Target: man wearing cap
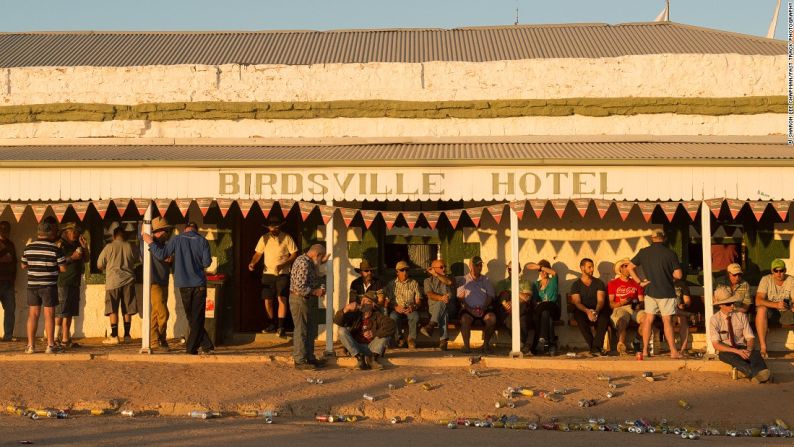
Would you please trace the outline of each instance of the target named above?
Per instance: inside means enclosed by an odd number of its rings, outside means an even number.
[[[264,257],[262,283],[262,296],[265,306],[266,315],[270,322],[263,332],[271,333],[277,330],[279,337],[286,338],[285,325],[287,314],[287,305],[290,287],[289,281],[290,277],[290,267],[298,256],[298,247],[290,235],[281,231],[284,221],[272,213],[267,222],[268,233],[261,236],[256,246],[254,254],[248,266],[250,271],[254,271],[259,260]],[[272,323],[275,319],[274,304],[276,297],[278,298],[278,326]]]
[[[214,353],[214,346],[204,327],[207,294],[205,269],[212,263],[210,248],[206,238],[198,232],[198,223],[191,221],[185,227],[183,232],[163,243],[157,241],[149,234],[142,234],[142,238],[149,248],[153,256],[161,260],[173,256],[174,276],[174,282],[182,301],[189,325],[189,334],[186,344],[186,353],[192,355],[200,354],[204,355]]]
[[[758,332],[760,353],[763,358],[768,358],[766,339],[769,319],[777,320],[782,323],[792,321],[791,303],[794,298],[794,278],[788,275],[785,262],[781,259],[774,259],[770,265],[771,273],[765,276],[760,280],[755,298],[756,312],[756,328]]]
[[[629,275],[638,283],[643,285],[645,293],[645,317],[641,329],[643,337],[643,356],[647,357],[649,344],[655,315],[660,314],[663,322],[665,338],[669,341],[670,357],[674,359],[682,358],[674,342],[674,331],[672,318],[677,313],[677,302],[674,282],[683,278],[683,272],[680,267],[677,255],[670,249],[664,245],[665,235],[662,230],[656,229],[652,234],[652,241],[651,245],[640,250],[629,264]],[[644,283],[636,270],[641,266],[648,282]]]
[[[72,342],[71,335],[71,326],[73,318],[79,316],[80,290],[82,277],[84,270],[84,262],[89,259],[86,241],[75,223],[67,223],[61,227],[61,237],[58,243],[66,259],[66,271],[60,273],[58,279],[59,302],[55,312],[56,333],[56,342],[60,342],[63,347],[68,348],[77,347],[77,344]]]
[[[428,306],[431,318],[430,322],[420,330],[426,337],[432,337],[436,327],[441,327],[441,332],[439,342],[439,349],[445,352],[448,348],[448,326],[449,315],[454,314],[455,298],[454,299],[455,291],[453,290],[454,280],[446,274],[446,267],[444,261],[437,259],[432,261],[430,266],[427,271],[430,276],[424,280],[424,291],[428,298]]]
[[[625,355],[627,351],[625,340],[627,329],[629,324],[632,320],[641,325],[645,314],[640,309],[640,305],[644,298],[644,291],[642,287],[629,276],[628,268],[630,263],[630,259],[625,258],[616,262],[614,266],[616,277],[608,283],[607,287],[609,300],[609,305],[612,310],[611,316],[611,320],[618,333],[618,341],[616,346],[617,352],[621,355]]]
[[[119,226],[113,230],[113,241],[103,247],[97,260],[97,267],[106,273],[105,315],[109,317],[111,328],[110,336],[102,342],[106,344],[116,345],[120,343],[118,332],[118,312],[120,306],[124,324],[124,342],[129,344],[132,340],[131,335],[131,316],[139,312],[135,288],[135,269],[140,260],[139,249],[127,241],[123,229]]]
[[[359,267],[354,269],[356,273],[360,274],[360,277],[353,280],[350,285],[349,290],[349,296],[350,302],[359,300],[361,296],[367,295],[371,297],[375,297],[378,309],[385,309],[386,305],[383,290],[384,286],[381,280],[374,276],[374,270],[368,260],[364,259],[360,263]]]
[[[743,271],[741,265],[737,263],[732,263],[727,266],[726,271],[726,275],[717,279],[716,285],[727,287],[733,295],[739,296],[740,300],[735,303],[734,308],[735,312],[740,312],[749,313],[753,304],[753,298],[750,293],[749,283],[743,279]]]
[[[150,332],[150,347],[154,349],[158,348],[168,350],[169,346],[166,333],[169,316],[168,303],[168,292],[173,256],[169,256],[162,260],[152,255],[151,259],[150,292],[151,309]],[[160,245],[164,245],[167,241],[173,227],[162,217],[154,217],[151,226],[153,239]]]
[[[581,277],[572,283],[570,291],[571,299],[574,306],[574,317],[581,333],[592,355],[596,356],[604,354],[603,348],[605,336],[609,326],[610,307],[607,301],[607,290],[604,284],[600,279],[593,276],[594,270],[594,261],[588,258],[583,258],[580,262]],[[595,337],[590,329],[595,326]]]
[[[469,265],[470,271],[464,278],[463,284],[458,286],[456,295],[461,309],[460,313],[461,331],[463,342],[462,353],[471,353],[470,344],[471,326],[478,320],[484,324],[482,352],[489,354],[493,352],[489,342],[495,330],[496,316],[492,307],[495,294],[493,286],[487,277],[482,274],[483,262],[481,256],[474,256],[470,261]]]
[[[45,219],[37,226],[37,239],[27,244],[20,259],[22,269],[27,270],[27,302],[29,306],[27,325],[28,344],[25,351],[28,355],[34,353],[35,337],[42,305],[44,309],[45,332],[48,344],[45,353],[50,354],[60,352],[61,348],[54,343],[54,315],[58,300],[57,282],[59,273],[66,271],[66,259],[62,251],[55,243],[57,232],[57,224]]]
[[[2,304],[4,315],[3,327],[4,331],[2,340],[8,342],[12,341],[14,329],[16,304],[15,285],[17,266],[17,260],[15,247],[14,243],[9,239],[11,227],[9,221],[0,221],[0,304]]]
[[[418,307],[421,303],[422,294],[419,288],[418,282],[408,277],[409,264],[404,261],[399,261],[396,266],[397,277],[389,282],[384,289],[384,294],[391,307],[390,316],[395,322],[394,340],[397,342],[399,347],[404,347],[403,340],[400,335],[400,322],[407,319],[408,323],[408,331],[407,344],[410,349],[414,349],[416,345],[417,328],[419,319]]]
[[[719,307],[719,311],[712,316],[709,322],[709,327],[711,342],[721,361],[733,367],[731,374],[734,379],[741,378],[750,378],[753,382],[760,383],[766,382],[771,378],[771,374],[759,351],[753,350],[754,335],[749,323],[746,313],[736,312],[733,305],[741,299],[736,295],[732,294],[728,288],[720,286],[716,289],[713,296],[713,305]]]
[[[338,336],[341,343],[351,355],[357,359],[357,366],[361,371],[373,368],[384,369],[384,357],[390,336],[395,332],[394,321],[377,310],[375,303],[371,295],[362,294],[359,299],[352,299],[346,306],[335,313],[333,320],[339,327]]]
[[[318,297],[325,295],[325,286],[320,284],[319,271],[319,266],[326,262],[329,258],[324,245],[314,243],[305,254],[298,256],[292,267],[290,277],[290,309],[295,326],[293,338],[293,357],[295,369],[307,370],[324,366],[325,361],[316,357],[314,353],[314,343],[318,333],[317,311],[318,307]]]

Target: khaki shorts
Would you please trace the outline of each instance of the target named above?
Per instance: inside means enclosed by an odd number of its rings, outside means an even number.
[[[630,305],[626,305],[613,309],[611,316],[611,320],[616,327],[622,319],[627,325],[631,320],[639,324],[643,321],[644,317],[644,312],[640,310],[633,310]]]
[[[675,297],[663,298],[657,298],[646,296],[644,301],[645,305],[645,313],[666,316],[676,315],[677,311],[677,300]]]

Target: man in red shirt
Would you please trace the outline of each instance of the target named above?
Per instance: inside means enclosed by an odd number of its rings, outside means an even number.
[[[618,332],[618,337],[617,350],[620,355],[626,355],[626,350],[625,337],[630,320],[634,320],[639,325],[642,321],[645,313],[640,311],[640,304],[644,298],[644,291],[642,287],[630,277],[628,269],[630,262],[629,258],[625,258],[615,262],[614,269],[617,277],[608,283],[608,289],[609,303],[612,310],[611,319],[613,324]]]

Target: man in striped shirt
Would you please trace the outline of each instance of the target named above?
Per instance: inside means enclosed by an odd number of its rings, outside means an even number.
[[[30,243],[26,246],[21,258],[21,267],[27,270],[27,300],[29,307],[27,326],[28,345],[25,352],[31,355],[34,351],[34,342],[42,304],[44,308],[45,331],[48,344],[45,352],[49,354],[58,352],[59,348],[54,345],[54,318],[55,308],[58,304],[57,282],[59,273],[66,271],[66,259],[62,251],[55,243],[57,231],[57,223],[50,220],[44,220],[37,226],[37,240]]]

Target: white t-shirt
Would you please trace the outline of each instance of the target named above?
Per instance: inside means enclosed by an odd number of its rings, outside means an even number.
[[[794,277],[790,276],[786,276],[782,285],[778,286],[775,282],[771,274],[770,274],[763,277],[760,281],[757,290],[757,292],[766,294],[766,299],[773,302],[778,302],[788,298],[794,298]]]
[[[290,273],[290,266],[286,266],[278,270],[277,266],[285,261],[291,254],[296,253],[298,249],[292,237],[284,232],[280,232],[278,236],[274,236],[270,233],[263,235],[259,240],[255,248],[255,252],[264,255],[264,265],[263,274],[268,274],[277,275]]]

